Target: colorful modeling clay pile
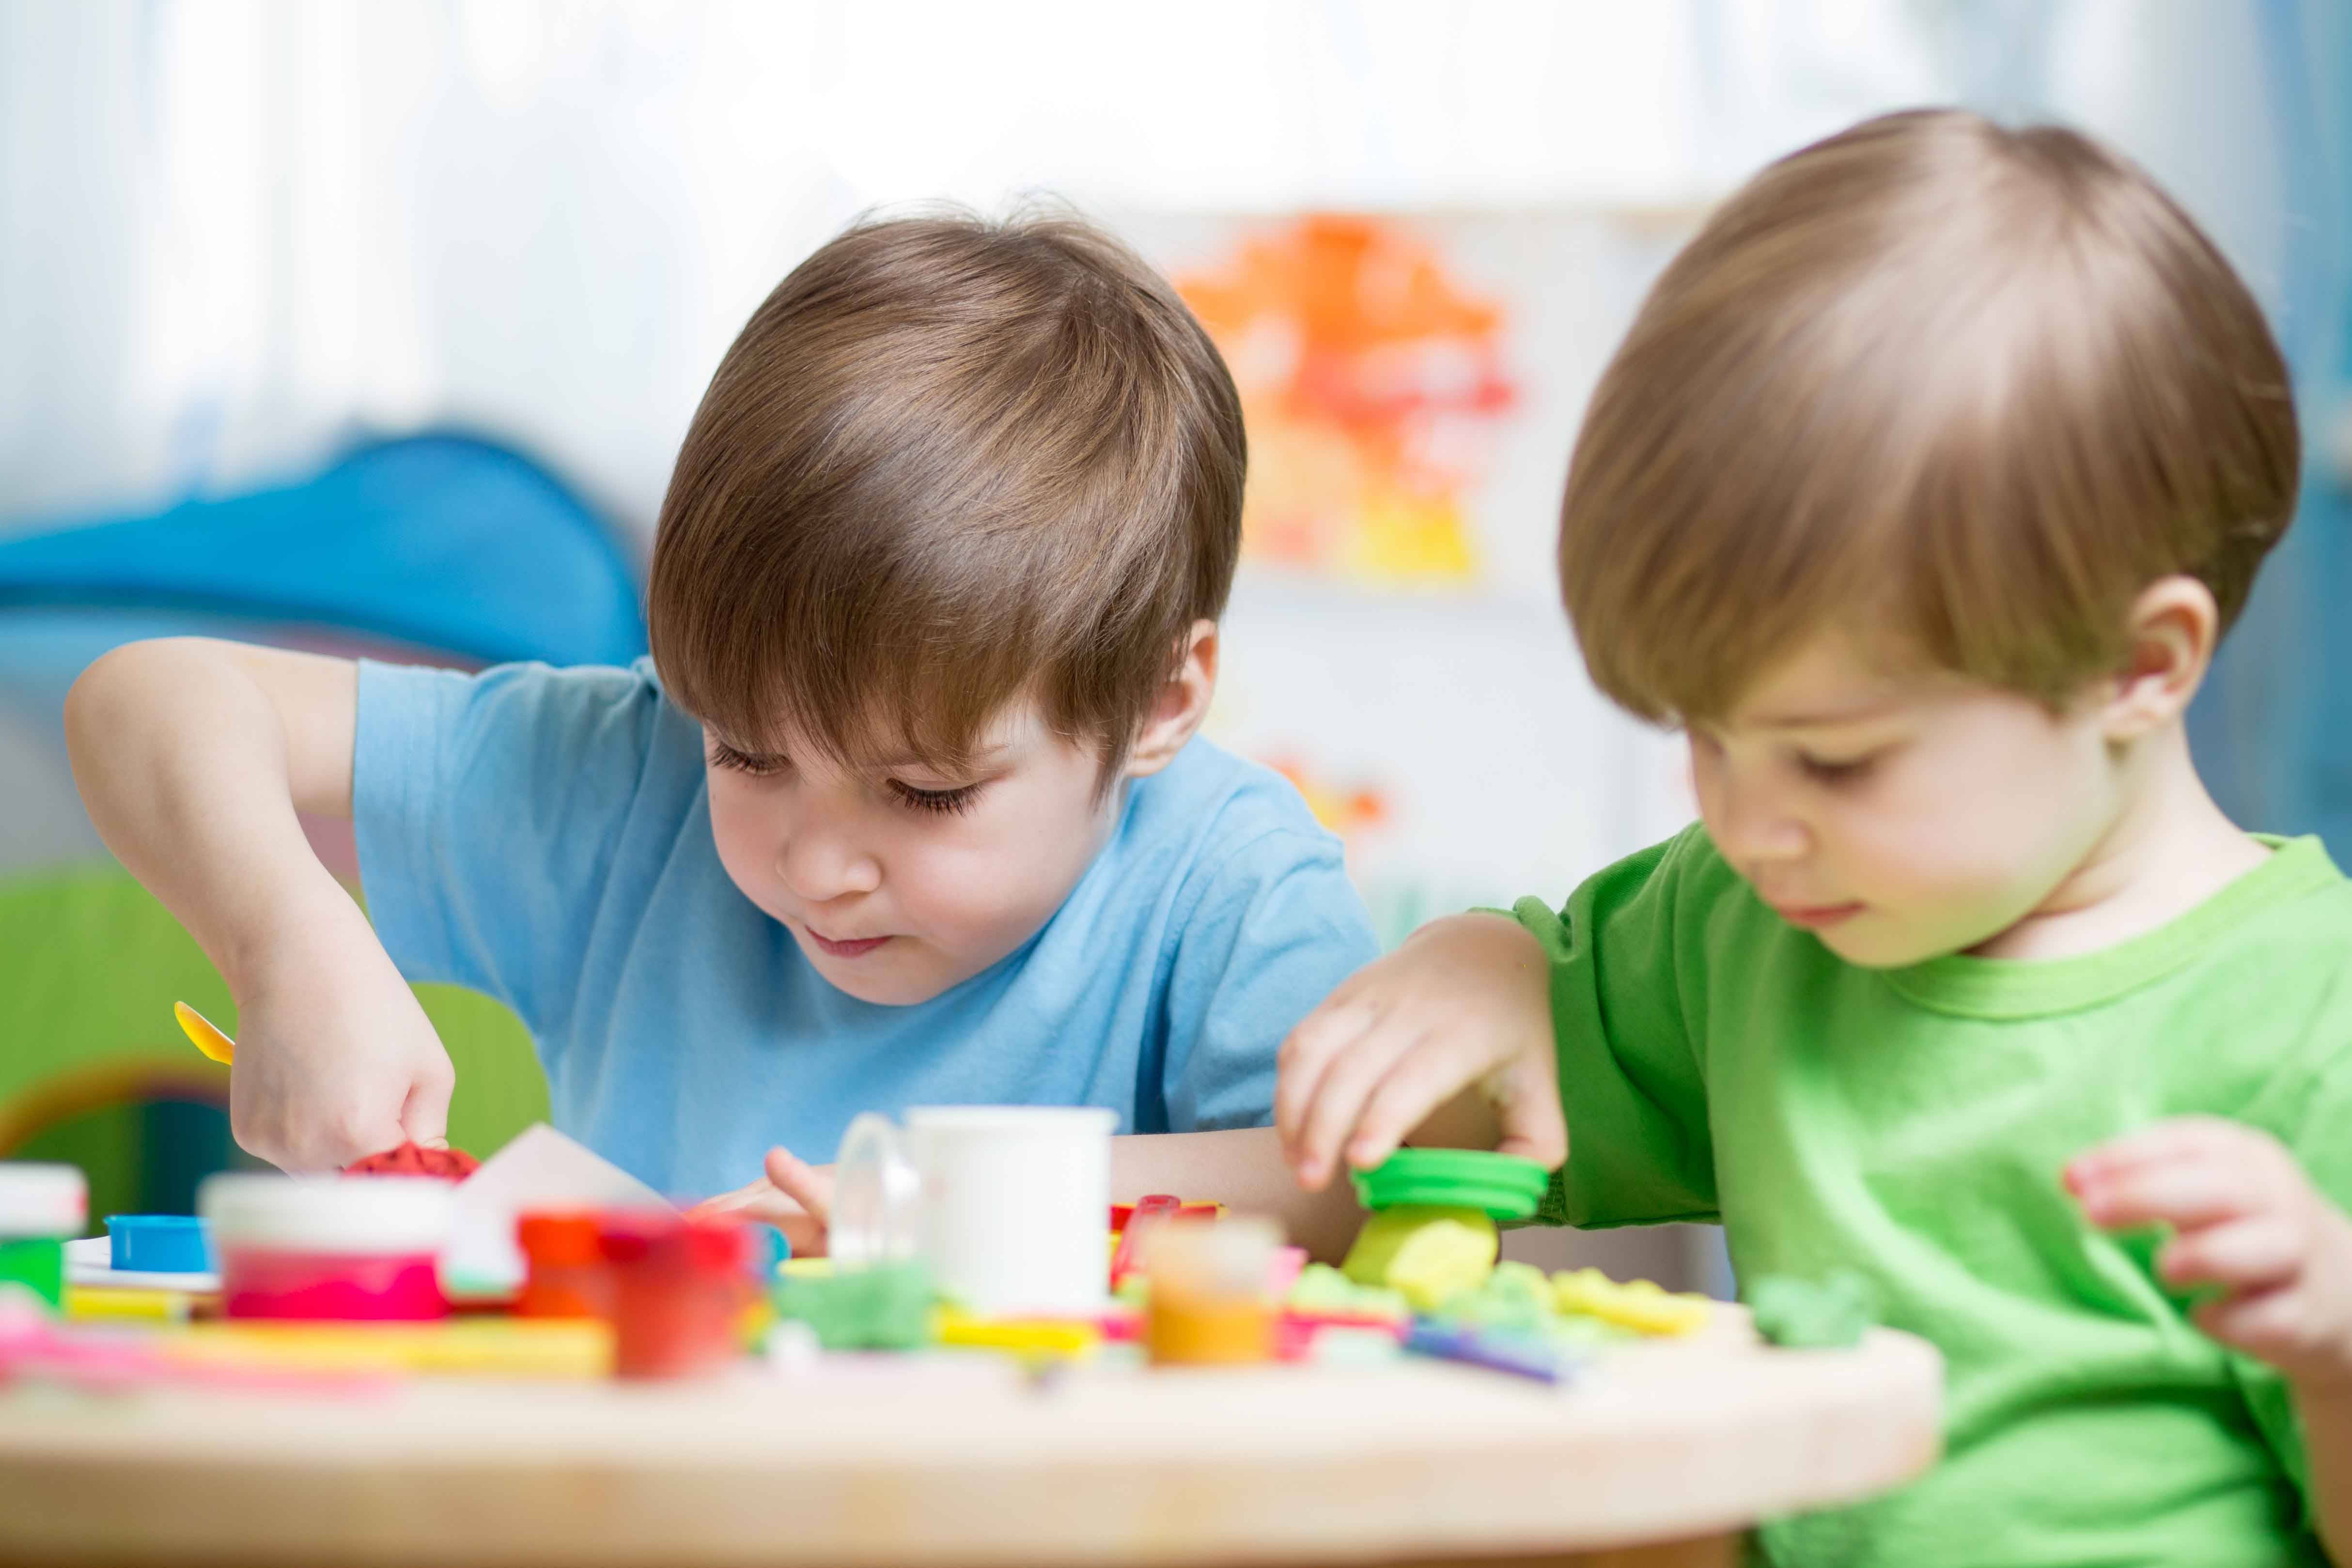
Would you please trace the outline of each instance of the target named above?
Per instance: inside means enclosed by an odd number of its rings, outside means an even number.
[[[764,1341],[774,1367],[801,1367],[824,1352],[972,1351],[1046,1364],[1097,1357],[1169,1366],[1431,1356],[1554,1383],[1598,1343],[1633,1336],[1689,1334],[1707,1322],[1706,1301],[1584,1270],[1554,1274],[1499,1257],[1499,1225],[1531,1216],[1549,1178],[1539,1166],[1496,1154],[1407,1150],[1356,1179],[1370,1215],[1342,1268],[1311,1263],[1268,1222],[1163,1196],[1113,1208],[1090,1299],[1084,1280],[1041,1312],[981,1312],[916,1242],[913,1215],[869,1203],[892,1227],[836,1232],[843,1259],[785,1260],[775,1233],[727,1218],[681,1215],[585,1149],[541,1126],[480,1168],[463,1152],[406,1144],[352,1165],[342,1179],[225,1173],[206,1181],[196,1217],[111,1216],[114,1281],[60,1291],[61,1239],[81,1227],[79,1173],[60,1167],[0,1166],[0,1274],[32,1308],[63,1322],[18,1333],[0,1369],[68,1368],[75,1377],[259,1377],[270,1385],[346,1394],[404,1375],[680,1377],[738,1365]],[[1790,1343],[1834,1343],[1852,1336],[1855,1303],[1780,1291],[1759,1313]],[[452,1263],[467,1214],[514,1241],[523,1276],[478,1291]],[[146,1316],[160,1326],[131,1360],[83,1360],[76,1318]],[[1059,1223],[1087,1229],[1088,1250],[1105,1239],[1076,1213]],[[152,1299],[169,1311],[131,1312]]]

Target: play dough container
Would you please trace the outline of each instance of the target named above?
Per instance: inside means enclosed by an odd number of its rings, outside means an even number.
[[[60,1307],[63,1294],[65,1239],[79,1236],[87,1222],[87,1185],[81,1170],[70,1166],[26,1163],[0,1163],[0,1292],[12,1286],[30,1292],[53,1312]]]
[[[666,1211],[614,1211],[598,1217],[599,1249],[613,1273],[615,1374],[626,1379],[688,1377],[719,1370],[740,1352],[743,1314],[755,1297],[750,1268],[754,1248],[750,1228],[732,1221],[693,1221]]]
[[[1549,1185],[1550,1172],[1535,1161],[1495,1152],[1435,1148],[1401,1149],[1373,1169],[1354,1172],[1354,1183],[1361,1205],[1373,1212],[1402,1207],[1466,1208],[1479,1210],[1498,1222],[1532,1218]]]
[[[1238,1218],[1187,1224],[1162,1221],[1152,1225],[1141,1249],[1150,1287],[1144,1336],[1148,1355],[1154,1365],[1233,1364],[1265,1361],[1274,1354],[1276,1315],[1266,1281],[1280,1238],[1271,1223],[1261,1219]]]
[[[446,1183],[403,1177],[318,1177],[230,1174],[207,1178],[199,1192],[199,1212],[209,1227],[220,1266],[223,1310],[232,1319],[411,1321],[440,1318],[449,1311],[437,1277],[437,1257],[448,1239],[454,1218],[453,1188]]]
[[[210,1273],[215,1270],[203,1220],[190,1215],[118,1215],[106,1218],[110,1239],[110,1267],[116,1270],[157,1273]]]
[[[519,1316],[541,1318],[604,1318],[613,1315],[613,1273],[600,1247],[598,1218],[593,1212],[545,1210],[524,1213],[517,1221],[517,1243],[527,1262],[527,1277],[514,1308]]]

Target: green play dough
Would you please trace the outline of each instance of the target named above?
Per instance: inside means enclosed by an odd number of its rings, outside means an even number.
[[[14,1285],[23,1287],[54,1311],[61,1306],[64,1274],[63,1243],[53,1238],[31,1239],[0,1239],[0,1287]]]
[[[1856,1344],[1876,1320],[1874,1298],[1866,1280],[1842,1270],[1819,1282],[1781,1275],[1764,1276],[1748,1291],[1748,1307],[1758,1333],[1770,1344],[1786,1348],[1849,1348]]]
[[[771,1294],[778,1318],[807,1322],[824,1350],[912,1350],[930,1343],[934,1292],[929,1271],[918,1262],[820,1275],[781,1275]]]
[[[1550,1280],[1540,1269],[1522,1261],[1506,1260],[1496,1264],[1490,1276],[1479,1286],[1444,1301],[1438,1316],[1481,1328],[1531,1333],[1548,1333],[1555,1322]]]
[[[1400,1291],[1419,1311],[1431,1312],[1459,1294],[1479,1289],[1491,1276],[1499,1249],[1499,1236],[1495,1221],[1481,1209],[1405,1205],[1371,1215],[1361,1228],[1342,1267],[1347,1278],[1360,1285],[1383,1287]]]

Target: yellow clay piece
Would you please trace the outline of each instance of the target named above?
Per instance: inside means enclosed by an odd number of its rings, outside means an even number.
[[[197,1323],[155,1341],[158,1350],[175,1358],[217,1364],[320,1372],[371,1372],[591,1380],[611,1375],[613,1342],[611,1326],[596,1320],[465,1318],[433,1323],[370,1323],[219,1322]]]
[[[1708,1320],[1712,1302],[1701,1295],[1670,1293],[1650,1280],[1616,1282],[1594,1268],[1559,1273],[1552,1277],[1553,1301],[1557,1311],[1588,1316],[1645,1334],[1663,1336],[1688,1335],[1703,1328]]]
[[[1500,1246],[1496,1222],[1480,1210],[1434,1206],[1402,1206],[1376,1212],[1366,1220],[1341,1270],[1357,1285],[1391,1289],[1401,1292],[1417,1311],[1432,1312],[1454,1296],[1481,1287],[1492,1274]]]
[[[1028,1358],[1086,1358],[1100,1346],[1102,1334],[1098,1324],[1082,1320],[980,1318],[951,1307],[941,1307],[933,1318],[937,1343],[942,1346],[993,1351]]]
[[[190,1315],[192,1301],[190,1293],[142,1288],[109,1287],[86,1287],[67,1285],[63,1293],[63,1312],[68,1322],[136,1322],[174,1323],[185,1322]]]

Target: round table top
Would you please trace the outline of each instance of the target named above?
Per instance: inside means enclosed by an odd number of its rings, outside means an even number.
[[[1560,1389],[1433,1362],[1147,1373],[1103,1367],[1037,1381],[1004,1361],[976,1356],[832,1357],[793,1373],[746,1365],[716,1381],[681,1385],[414,1381],[370,1396],[292,1398],[183,1389],[97,1397],[26,1385],[0,1395],[0,1558],[113,1563],[1023,1564],[1282,1563],[1570,1551],[1722,1533],[1780,1513],[1856,1500],[1892,1488],[1932,1464],[1939,1444],[1940,1360],[1922,1341],[1879,1330],[1854,1351],[1784,1352],[1757,1347],[1738,1313],[1705,1336],[1613,1350]]]

